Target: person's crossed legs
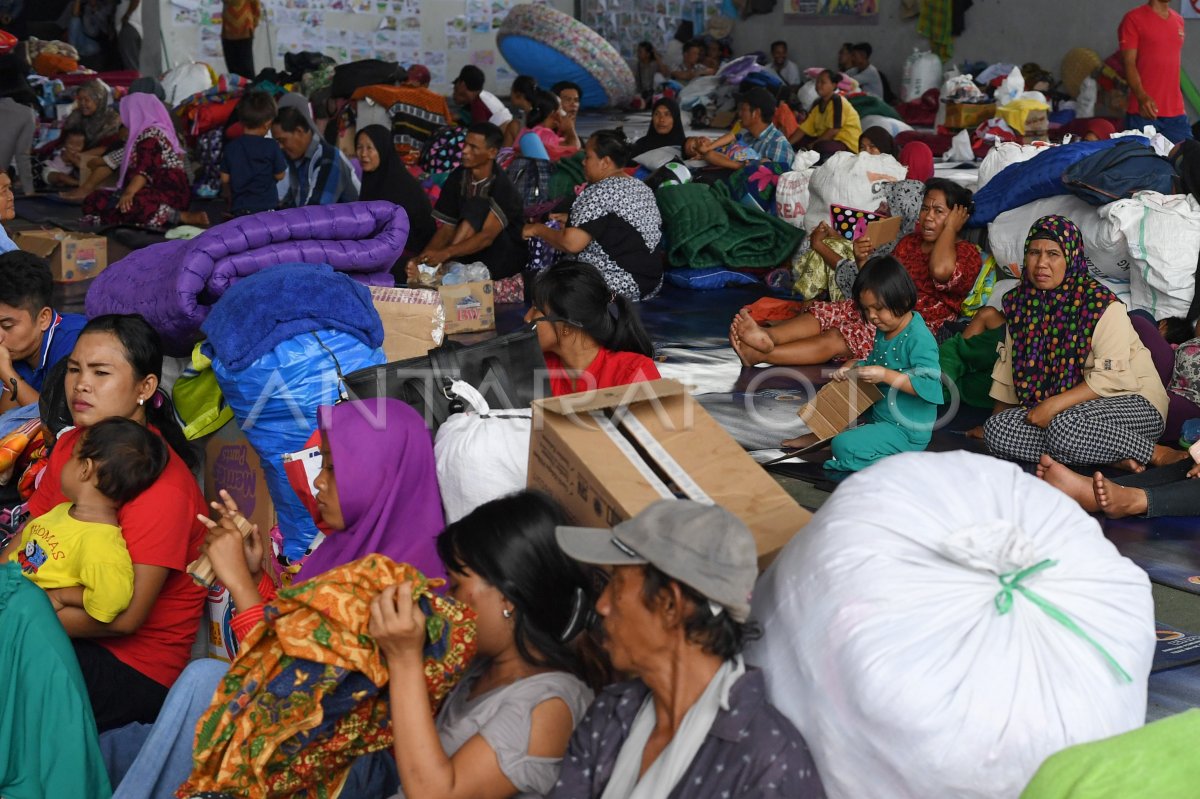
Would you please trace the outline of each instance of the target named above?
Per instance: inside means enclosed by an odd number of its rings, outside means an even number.
[[[762,327],[752,318],[748,309],[743,308],[735,316],[730,328],[730,342],[744,365],[751,366],[761,363],[785,365],[800,365],[821,364],[837,358],[851,358],[852,354],[841,333],[836,328],[822,332],[819,321],[812,314],[805,313],[770,327]]]

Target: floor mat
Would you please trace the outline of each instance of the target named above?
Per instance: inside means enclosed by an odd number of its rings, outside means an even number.
[[[1200,594],[1200,517],[1161,517],[1152,519],[1134,518],[1101,521],[1105,536],[1115,544],[1120,552],[1145,570],[1154,582],[1194,594]]]

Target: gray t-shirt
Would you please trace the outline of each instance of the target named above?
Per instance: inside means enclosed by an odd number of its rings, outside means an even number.
[[[475,735],[481,735],[496,754],[502,773],[519,789],[515,799],[540,799],[554,787],[559,775],[561,758],[532,757],[528,753],[533,709],[549,699],[558,698],[565,702],[570,710],[574,725],[578,725],[593,698],[593,691],[577,677],[563,672],[550,672],[529,677],[469,699],[470,688],[486,667],[486,662],[476,661],[446,699],[436,719],[436,725],[444,751],[451,757]],[[392,799],[405,799],[403,790]]]

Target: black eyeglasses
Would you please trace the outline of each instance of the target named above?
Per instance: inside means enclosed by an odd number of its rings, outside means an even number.
[[[561,323],[583,330],[583,325],[576,321],[564,318],[553,316],[547,316],[543,315],[530,321],[531,330],[536,330],[538,324],[545,323]]]

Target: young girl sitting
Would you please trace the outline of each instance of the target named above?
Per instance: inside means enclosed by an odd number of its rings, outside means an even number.
[[[99,622],[109,623],[128,607],[133,593],[134,576],[132,561],[118,525],[118,509],[154,483],[167,465],[168,451],[162,438],[147,427],[126,418],[112,417],[87,428],[62,472],[61,489],[68,501],[29,521],[5,554],[16,559],[27,577],[48,592],[56,610],[62,607],[80,607]]]
[[[920,314],[914,310],[917,297],[916,287],[901,263],[891,256],[877,256],[866,263],[854,281],[853,299],[864,319],[876,328],[874,346],[867,358],[861,361],[848,361],[833,374],[833,380],[855,379],[885,386],[884,397],[869,410],[869,422],[839,434],[831,442],[833,457],[824,464],[830,470],[857,471],[886,456],[902,452],[924,450],[930,441],[938,406],[943,401],[938,346]],[[794,439],[784,442],[783,447],[802,446],[806,441]]]

